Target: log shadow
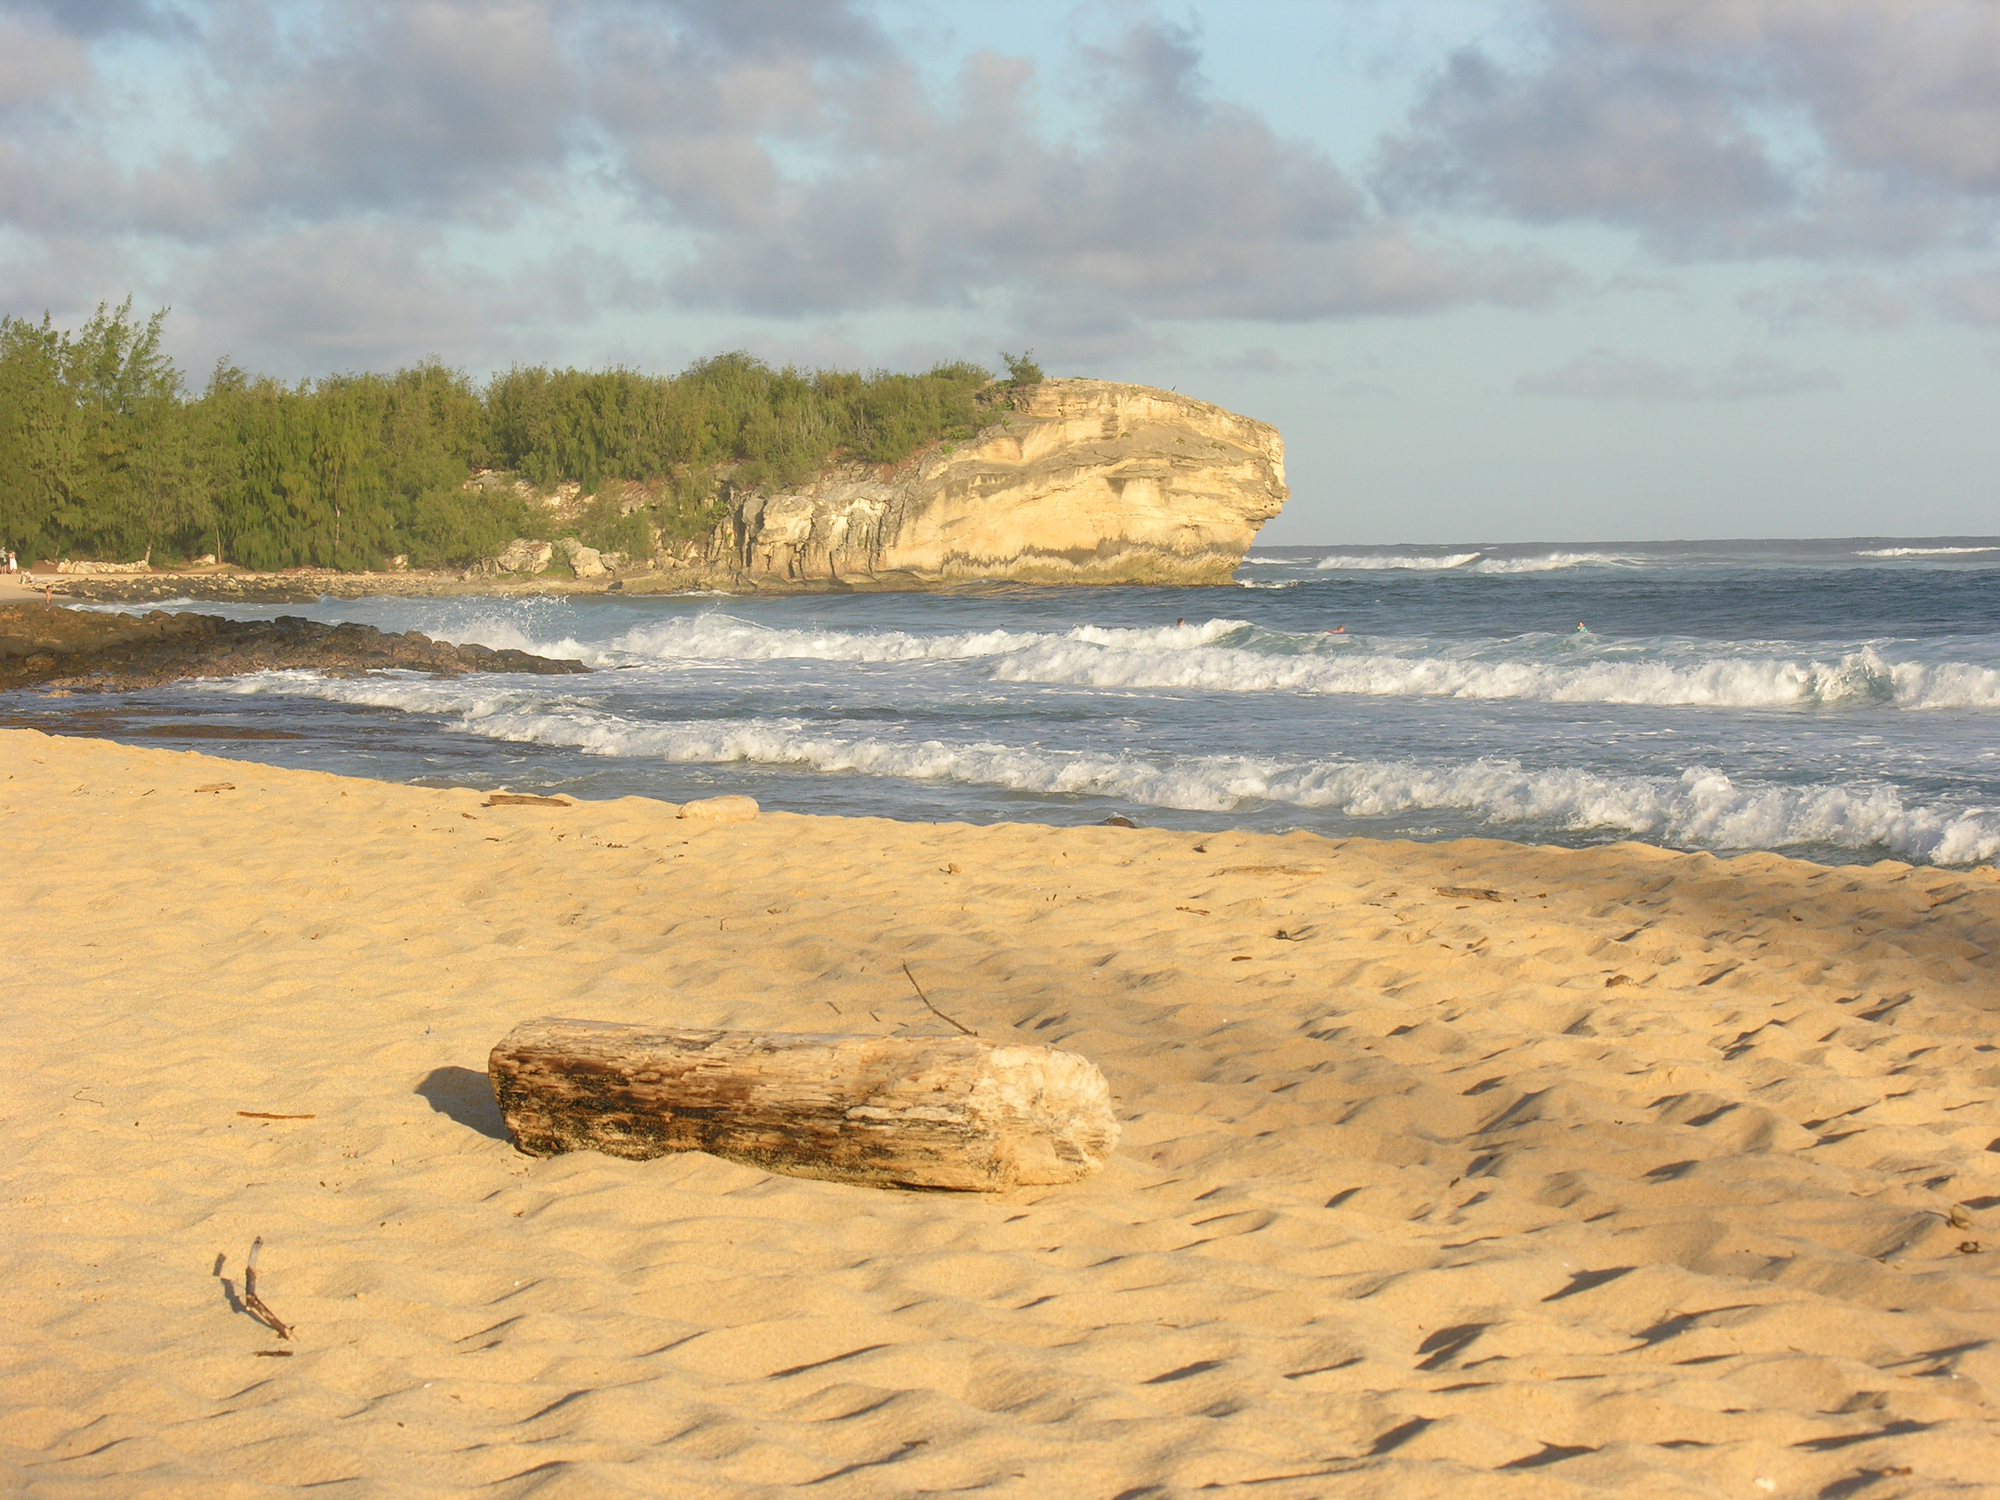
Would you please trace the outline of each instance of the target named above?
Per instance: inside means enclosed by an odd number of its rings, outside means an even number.
[[[503,1141],[512,1139],[496,1103],[488,1073],[455,1066],[433,1069],[418,1085],[415,1092],[426,1100],[435,1111],[487,1137]]]

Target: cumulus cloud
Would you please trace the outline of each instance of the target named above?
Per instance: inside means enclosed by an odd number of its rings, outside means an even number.
[[[1554,370],[1518,377],[1513,388],[1523,394],[1605,400],[1658,401],[1729,401],[1789,395],[1838,387],[1839,377],[1826,369],[1801,369],[1764,357],[1744,355],[1726,367],[1705,369],[1664,364],[1648,358],[1600,349],[1575,358]]]
[[[1509,65],[1477,47],[1456,53],[1413,111],[1407,127],[1385,140],[1374,179],[1390,202],[1465,207],[1540,222],[1582,219],[1634,228],[1669,255],[1904,255],[1987,239],[2000,193],[2000,9],[1986,0],[1737,0],[1699,5],[1675,0],[1543,0],[1538,59]]]
[[[1529,75],[1510,73],[1475,50],[1459,52],[1413,113],[1411,131],[1386,138],[1376,182],[1392,201],[1452,202],[1541,223],[1584,217],[1634,225],[1674,241],[1715,226],[1784,209],[1793,189],[1740,116],[1737,100],[1724,81],[1670,60],[1613,56],[1579,48]]]
[[[1141,13],[1121,37],[1075,54],[1087,118],[1057,126],[1032,62],[986,50],[939,87],[858,4],[744,0],[360,0],[342,4],[54,2],[0,12],[0,226],[44,243],[87,237],[131,246],[135,261],[176,267],[177,300],[259,297],[274,316],[298,316],[300,351],[376,348],[414,326],[404,287],[438,286],[440,311],[509,278],[449,271],[440,237],[456,230],[540,239],[584,198],[647,225],[646,253],[602,247],[680,306],[787,318],[836,316],[863,310],[989,307],[1076,350],[1158,346],[1149,320],[1223,318],[1288,321],[1427,311],[1477,300],[1527,306],[1557,296],[1573,278],[1556,258],[1531,247],[1492,251],[1417,232],[1388,214],[1317,145],[1280,134],[1255,108],[1217,97],[1202,76],[1199,37]],[[151,140],[101,48],[121,33],[150,47],[149,82],[187,115]],[[253,312],[235,315],[259,347],[279,327]],[[386,247],[402,239],[405,283]],[[310,265],[322,286],[314,295],[297,270]]]
[[[1419,241],[1375,209],[1363,192],[1313,145],[1279,136],[1259,114],[1208,95],[1191,33],[1150,23],[1084,58],[1097,113],[1082,141],[1052,135],[1035,110],[1033,65],[988,51],[969,57],[944,103],[933,103],[909,62],[859,42],[830,69],[811,51],[789,51],[768,38],[755,54],[721,56],[682,37],[652,37],[618,51],[627,63],[611,81],[604,120],[621,144],[623,170],[635,194],[664,218],[697,229],[696,253],[675,280],[688,302],[792,315],[883,305],[949,305],[1004,286],[1041,301],[1071,299],[1141,317],[1295,319],[1420,310],[1472,299],[1528,301],[1549,296],[1564,274],[1551,259],[1525,254],[1499,258]],[[780,168],[773,141],[828,166],[817,171]]]

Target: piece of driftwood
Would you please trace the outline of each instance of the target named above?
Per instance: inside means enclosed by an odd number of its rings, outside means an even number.
[[[760,813],[759,804],[751,797],[740,795],[726,795],[691,801],[682,806],[677,815],[679,819],[704,822],[729,823],[754,820]]]
[[[741,1031],[682,1030],[544,1017],[516,1027],[490,1053],[489,1074],[503,1117],[521,1149],[536,1156],[586,1149],[639,1160],[679,1151],[704,1151],[779,1173],[864,1184],[987,1191],[1076,1180],[1103,1165],[1119,1135],[1105,1079],[1093,1063],[1075,1054],[1039,1046],[995,1045],[970,1036],[893,1038]]]

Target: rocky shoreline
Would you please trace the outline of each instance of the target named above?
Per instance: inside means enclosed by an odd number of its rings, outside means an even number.
[[[913,577],[886,575],[867,579],[794,581],[750,576],[738,571],[664,560],[612,576],[587,579],[545,576],[521,577],[471,570],[345,572],[329,569],[294,569],[270,574],[231,568],[115,575],[36,574],[34,588],[51,591],[54,599],[96,603],[155,604],[176,600],[253,604],[310,604],[322,598],[489,596],[626,593],[669,594],[700,591],[757,594],[935,590],[938,586]]]
[[[235,621],[208,614],[151,612],[143,616],[77,611],[38,603],[0,607],[0,690],[37,687],[60,693],[131,691],[189,679],[236,676],[264,670],[308,669],[342,677],[391,668],[451,677],[473,671],[563,674],[588,672],[583,662],[435,641],[417,633],[387,634],[369,625],[329,624],[287,615],[273,620]]]

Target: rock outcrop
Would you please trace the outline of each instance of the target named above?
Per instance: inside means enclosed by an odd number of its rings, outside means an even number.
[[[516,537],[492,562],[497,571],[532,576],[541,574],[549,569],[555,549],[551,543]]]
[[[611,570],[598,550],[584,545],[575,537],[564,536],[556,544],[557,550],[562,553],[577,578],[582,579],[602,578],[608,576]]]
[[[55,563],[55,573],[60,574],[87,575],[139,575],[150,571],[150,547],[141,559],[128,563],[115,563],[102,561],[61,559]]]
[[[1287,498],[1281,437],[1273,427],[1188,397],[1147,387],[1079,379],[1046,382],[1017,394],[1014,404],[968,442],[938,447],[886,475],[873,468],[848,465],[795,492],[748,496],[734,504],[730,522],[712,537],[700,562],[761,580],[805,585],[869,581],[915,585],[981,579],[1068,583],[1210,584],[1227,582],[1262,524],[1277,514]]]
[[[286,615],[273,620],[234,621],[210,614],[152,612],[144,616],[75,611],[34,604],[0,607],[0,690],[34,686],[71,691],[130,691],[187,679],[225,677],[266,670],[315,669],[338,677],[391,668],[454,676],[467,672],[579,673],[589,670],[580,662],[432,640],[417,633],[387,634],[373,627],[354,623],[329,624]]]

